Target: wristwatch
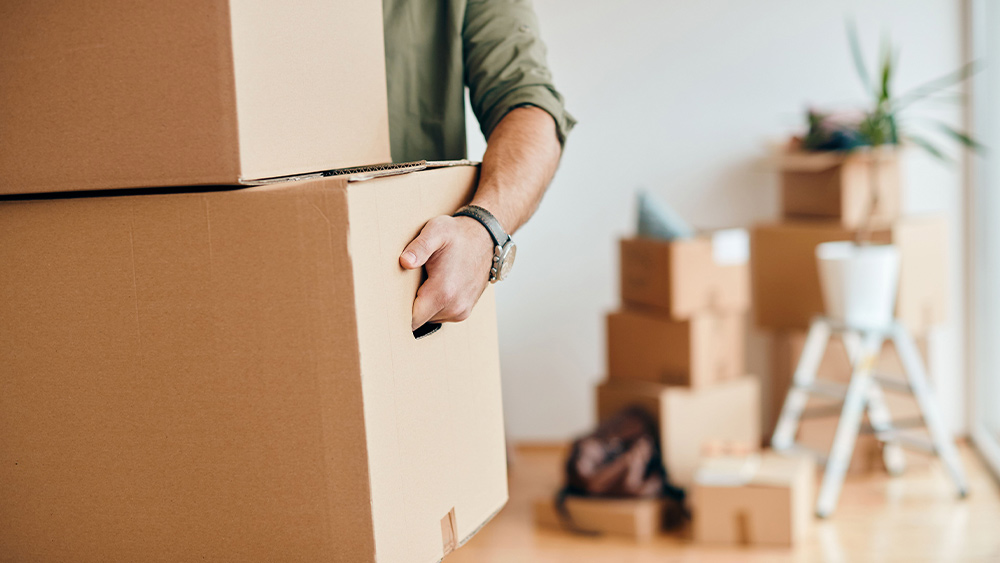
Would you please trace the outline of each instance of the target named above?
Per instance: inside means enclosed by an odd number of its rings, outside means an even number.
[[[499,222],[487,209],[474,205],[468,205],[458,210],[453,216],[460,216],[469,217],[478,221],[486,228],[495,244],[493,261],[491,265],[489,281],[495,283],[506,278],[515,260],[516,252],[516,246],[509,235],[505,232]]]

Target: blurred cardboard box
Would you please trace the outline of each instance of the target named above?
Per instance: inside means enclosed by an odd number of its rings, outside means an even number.
[[[745,375],[745,315],[741,313],[718,314],[698,313],[683,321],[676,321],[669,318],[634,310],[624,309],[607,315],[609,377],[615,378],[636,379],[698,388]]]
[[[0,499],[0,561],[151,561],[436,561],[470,537],[506,503],[507,489],[495,308],[492,290],[485,293],[468,320],[416,339],[410,327],[412,302],[422,274],[400,268],[397,256],[430,216],[452,212],[468,201],[476,186],[477,167],[463,166],[354,182],[342,176],[226,191],[0,202],[0,377]]]
[[[855,232],[831,223],[803,222],[788,222],[756,226],[751,233],[753,291],[756,322],[759,327],[774,330],[807,329],[812,318],[825,312],[819,281],[815,250],[817,245],[824,242],[854,239]],[[946,321],[948,264],[947,257],[947,224],[941,217],[903,218],[888,228],[875,229],[873,242],[897,244],[901,254],[901,269],[896,315],[914,334],[923,334],[930,327]]]
[[[672,483],[682,486],[690,485],[705,444],[714,441],[728,441],[754,445],[760,443],[760,392],[758,379],[753,376],[744,376],[734,380],[723,382],[701,389],[693,389],[635,380],[609,379],[597,387],[597,413],[600,421],[610,418],[625,408],[634,405],[641,407],[653,416],[657,423],[662,457]]]
[[[771,431],[778,419],[805,342],[806,334],[800,331],[792,331],[773,335],[773,350],[772,411],[769,418]],[[820,397],[810,397],[806,409],[829,409],[831,413],[828,417],[802,419],[796,441],[810,448],[823,452],[829,452],[839,419],[840,402]],[[929,435],[924,428],[920,409],[912,395],[884,390],[883,395],[895,425],[913,435],[929,439]],[[850,381],[851,367],[842,340],[837,336],[832,336],[817,373],[816,378],[846,384]],[[881,452],[881,444],[870,432],[859,435],[848,473],[858,474],[885,469]],[[905,382],[903,367],[897,351],[890,341],[884,345],[873,372],[890,380]],[[924,468],[931,466],[933,458],[920,452],[905,449],[908,466]],[[926,367],[929,356],[927,338],[917,338],[917,345]],[[862,427],[869,427],[870,423],[865,416]]]
[[[0,194],[29,193],[125,188],[225,184],[390,161],[381,2],[369,1],[250,3],[220,0],[90,3],[56,0],[10,4],[0,19],[0,85],[0,129],[3,133],[3,148],[0,152]]]
[[[533,505],[534,520],[537,526],[545,528],[590,532],[628,537],[640,542],[649,541],[664,528],[664,515],[669,500],[657,498],[651,499],[617,499],[571,496],[566,498],[565,507],[571,523],[559,514],[554,497],[537,498]]]
[[[695,313],[704,311],[727,312],[742,312],[749,308],[748,238],[744,229],[730,229],[686,239],[667,241],[643,238],[621,239],[620,244],[620,284],[622,300],[627,305],[654,310],[677,320],[687,320]]]
[[[737,544],[761,546],[791,546],[803,539],[812,523],[816,472],[815,464],[809,457],[786,457],[771,453],[761,455],[743,458],[740,470],[734,471],[733,460],[722,458],[707,458],[700,467],[691,496],[693,533],[695,541],[706,543]]]
[[[842,152],[832,151],[817,152],[789,151],[779,156],[782,190],[782,214],[787,219],[812,219],[835,220],[848,229],[863,227],[869,207],[873,186],[873,174],[877,174],[878,202],[871,218],[873,226],[888,226],[900,216],[901,197],[899,160],[896,151],[880,151],[876,169],[872,169],[873,155],[867,151]]]

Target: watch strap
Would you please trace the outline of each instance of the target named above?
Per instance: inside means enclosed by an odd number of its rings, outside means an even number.
[[[467,205],[457,211],[453,216],[463,216],[472,218],[478,221],[486,228],[496,245],[501,247],[505,245],[510,238],[494,215],[484,208],[474,205]]]

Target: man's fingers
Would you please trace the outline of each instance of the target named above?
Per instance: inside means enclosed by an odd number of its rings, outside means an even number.
[[[442,310],[446,305],[445,296],[430,278],[420,288],[413,304],[411,326],[411,330],[415,330],[435,318]]]
[[[420,234],[406,246],[400,257],[400,264],[407,269],[415,269],[424,266],[433,254],[444,245],[445,240],[435,222],[432,220],[422,229]]]

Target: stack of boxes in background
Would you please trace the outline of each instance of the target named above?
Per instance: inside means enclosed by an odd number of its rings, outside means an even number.
[[[735,229],[668,241],[646,238],[630,238],[620,241],[622,308],[607,315],[608,356],[608,378],[596,389],[597,415],[602,422],[628,407],[638,404],[656,420],[660,449],[670,482],[680,487],[690,487],[705,446],[713,442],[741,443],[745,449],[756,449],[760,439],[760,394],[758,378],[745,373],[745,325],[749,301],[749,279],[746,231]],[[628,521],[635,522],[625,533],[641,539],[649,535],[636,530],[656,529],[656,522],[650,525],[649,501],[637,500],[605,501],[601,499],[577,499],[576,513],[598,531],[622,533],[614,523],[622,510],[631,514]],[[549,510],[540,502],[535,514]]]
[[[870,216],[871,241],[875,243],[894,243],[902,256],[896,316],[915,335],[927,361],[927,330],[945,320],[947,231],[945,221],[939,217],[904,217],[900,214],[902,195],[898,152],[881,155],[875,183],[869,155],[863,152],[847,153],[789,151],[780,156],[782,221],[756,226],[751,233],[753,295],[757,327],[773,332],[773,366],[766,423],[768,431],[772,430],[784,401],[811,320],[824,312],[815,254],[816,245],[827,241],[854,240],[859,230],[864,228],[873,184],[879,190],[878,205]],[[803,419],[797,441],[812,448],[828,451],[838,419],[837,406],[814,398],[809,406],[830,406],[830,417]],[[851,372],[842,344],[835,339],[827,350],[817,377],[846,382]],[[870,435],[861,435],[858,440],[850,470],[863,472],[881,465],[880,444]],[[920,415],[913,397],[887,393],[887,400],[894,419],[910,420]],[[885,346],[875,372],[884,375],[901,375],[901,365],[890,343]],[[926,464],[927,456],[915,455],[912,460]]]
[[[506,468],[493,292],[487,290],[469,319],[418,339],[410,326],[412,302],[422,274],[399,267],[398,255],[431,216],[451,213],[468,201],[477,183],[477,167],[463,165],[378,178],[377,170],[318,172],[390,160],[381,7],[378,0],[247,4],[217,0],[173,3],[21,3],[0,19],[1,84],[0,123],[0,320],[0,561],[376,561],[436,562],[475,533],[507,502]]]

